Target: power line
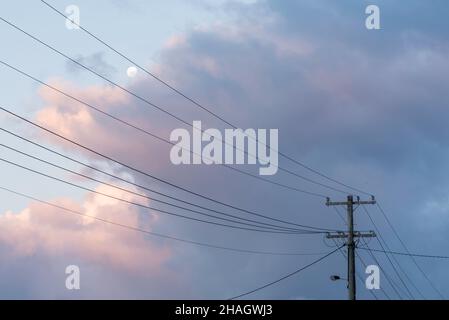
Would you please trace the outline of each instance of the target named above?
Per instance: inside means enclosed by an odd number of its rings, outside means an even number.
[[[367,266],[367,265],[357,251],[355,253],[357,258],[358,258],[366,270]],[[380,289],[385,296],[388,300],[392,300],[382,287]],[[374,299],[378,300],[378,298],[376,294],[375,294],[373,290],[367,290],[376,298]],[[362,284],[365,284],[363,280],[359,274],[357,273],[358,276]]]
[[[106,42],[85,28],[45,1],[41,0],[41,2],[60,15],[71,22],[83,31],[132,64],[162,84],[187,100],[208,113],[228,125],[234,128],[238,127],[223,118],[184,93],[148,70]],[[324,178],[354,191],[356,191],[366,195],[373,195],[360,189],[341,182],[326,175],[283,153],[273,148],[269,147],[272,150],[279,153],[283,157],[311,172],[312,172]]]
[[[208,214],[199,211],[184,207],[173,204],[156,198],[147,196],[147,195],[106,182],[58,165],[14,148],[1,143],[0,142],[0,146],[38,161],[70,173],[99,183],[113,188],[119,190],[150,200],[156,202],[167,205],[194,213],[230,222],[238,223],[243,225],[280,231],[292,232],[293,233],[297,231],[307,231],[305,230],[296,229],[290,228],[285,228],[281,226],[270,224],[268,224],[254,220],[242,218],[234,215],[223,213],[219,214],[227,216],[237,219],[245,221],[254,222],[252,223],[262,224],[262,226],[249,223],[240,222],[230,219],[223,218]]]
[[[364,285],[364,283],[363,279],[358,270],[356,270],[356,275],[362,285]],[[347,257],[343,250],[342,251],[340,247],[339,251],[346,262]],[[370,293],[375,299],[375,300],[379,300],[378,299],[377,295],[372,291],[374,290],[368,290]],[[356,250],[355,252],[356,256],[361,261],[365,268],[366,270],[366,266],[363,261],[360,257]],[[335,246],[338,246],[338,244],[336,240],[334,239],[332,239],[335,244]],[[385,292],[383,293],[389,298],[385,293]],[[382,290],[383,292],[383,289]]]
[[[360,249],[373,252],[378,252],[390,254],[395,255],[405,256],[412,257],[425,258],[444,259],[449,259],[449,256],[437,255],[418,254],[414,254],[402,252],[375,249],[367,247],[359,247]]]
[[[286,275],[281,278],[271,282],[267,284],[252,290],[231,298],[228,300],[234,300],[261,290],[280,282],[292,276],[297,274],[302,271],[318,263],[331,255],[341,249],[341,248],[346,245],[343,245],[330,252],[318,259],[295,271]]]
[[[211,135],[199,128],[159,106],[153,103],[147,99],[131,91],[97,72],[91,68],[70,57],[59,50],[36,37],[9,21],[1,17],[0,20],[1,20],[12,27],[36,41],[84,69],[92,73],[116,87],[132,96],[150,106],[170,116],[180,122],[199,131],[212,137]],[[249,173],[224,164],[220,164],[226,167],[230,168],[235,171],[265,182],[295,191],[312,195],[314,193],[309,192],[272,181]],[[309,182],[337,191],[341,193],[346,193],[343,191],[305,177],[286,169],[277,166],[278,169],[287,173],[295,176]],[[250,154],[245,150],[240,149],[233,145],[231,145],[234,148],[243,152],[247,155],[256,158],[255,156]],[[229,145],[227,142],[220,139],[224,143]],[[320,195],[322,197],[326,196]]]
[[[370,220],[379,236],[378,240],[381,245],[382,249],[383,247],[381,243],[382,242],[383,242],[387,250],[391,250],[390,249],[387,242],[386,241],[383,237],[379,229],[374,221],[374,220],[368,210],[363,205],[363,208],[369,219]],[[421,297],[421,298],[425,299],[424,295],[423,294],[420,289],[419,289],[408,275],[406,271],[401,267],[401,265],[395,256],[391,256],[396,263],[399,268],[408,280]]]
[[[46,5],[60,15],[65,18],[98,41],[123,58],[134,65],[141,70],[156,80],[172,90],[194,104],[223,122],[232,127],[236,127],[235,126],[220,116],[209,109],[203,106],[199,103],[193,99],[189,97],[168,83],[146,69],[136,62],[132,60],[102,40],[98,37],[93,34],[85,28],[77,23],[48,3],[44,1],[41,1]]]
[[[363,286],[364,282],[363,277],[361,276],[359,272],[357,272],[356,275],[360,282],[360,284],[362,284]],[[379,300],[379,299],[376,294],[375,294],[373,290],[368,290],[370,294],[374,297],[375,300]],[[358,258],[358,253],[357,256]]]
[[[113,115],[100,109],[99,108],[61,90],[27,73],[22,70],[11,65],[1,60],[0,59],[0,64],[4,65],[12,70],[41,84],[66,97],[71,99],[92,109],[101,114],[149,136],[157,140],[173,146],[177,146],[176,144],[149,131]],[[236,168],[222,162],[220,165],[241,174],[246,175],[258,180],[284,188],[289,190],[298,192],[313,196],[324,198],[326,197],[325,195],[301,189],[288,185],[267,179]],[[180,148],[185,151],[200,156],[199,154],[187,148],[181,147]],[[336,189],[329,187],[331,189],[341,192],[343,192]],[[289,173],[295,175],[294,171]],[[209,160],[213,160],[212,159],[205,157]],[[327,187],[326,185],[322,185],[323,187]],[[305,180],[309,179],[304,177]]]
[[[294,233],[281,231],[273,231],[257,229],[243,227],[219,223],[207,220],[200,219],[171,212],[149,206],[139,203],[127,200],[98,191],[85,187],[76,184],[41,172],[18,164],[0,157],[0,161],[7,163],[20,168],[34,173],[51,179],[57,181],[64,183],[80,189],[122,202],[146,209],[152,210],[160,213],[198,222],[209,224],[217,226],[250,231],[266,233],[286,234],[290,235],[299,234],[317,234],[324,233],[326,232],[312,231],[306,230],[308,231]]]
[[[368,237],[371,238],[377,235],[372,231],[366,233],[354,230],[354,205],[369,204],[374,204],[376,201],[374,197],[367,201],[365,200],[361,200],[358,196],[355,201],[353,195],[348,195],[345,201],[332,201],[328,198],[326,202],[326,206],[345,206],[347,213],[347,221],[348,231],[339,233],[328,233],[326,237],[330,239],[345,239],[348,251],[347,254],[348,262],[347,260],[348,274],[347,272],[348,280],[348,300],[356,300],[356,257],[355,259],[356,243],[357,239]]]
[[[371,257],[372,258],[383,273],[389,284],[399,298],[399,299],[403,300],[403,298],[401,294],[399,293],[398,288],[400,288],[389,276],[387,272],[382,266],[380,262],[372,252],[369,252]],[[366,246],[366,241],[365,244]],[[402,289],[401,290],[403,293]]]
[[[119,223],[98,217],[82,213],[78,211],[74,210],[46,201],[37,198],[11,189],[0,186],[0,189],[19,196],[50,206],[56,208],[63,210],[62,212],[66,212],[80,216],[89,218],[108,224],[145,234],[158,237],[199,246],[235,252],[244,253],[264,255],[285,256],[305,256],[320,255],[324,253],[297,253],[279,252],[275,252],[251,250],[236,248],[213,245],[208,243],[193,241],[171,236],[146,230],[139,228]]]
[[[288,224],[312,229],[319,230],[336,231],[331,229],[308,226],[271,217],[248,210],[244,209],[238,207],[212,198],[190,190],[184,187],[179,186],[166,180],[162,179],[134,167],[126,164],[109,156],[94,150],[62,135],[55,132],[45,127],[23,117],[7,109],[0,107],[0,109],[17,118],[40,129],[57,137],[73,144],[79,147],[105,159],[113,162],[133,171],[180,190],[196,196],[230,208],[253,215],[265,218],[274,221]]]
[[[332,239],[337,238],[347,238],[348,254],[348,279],[349,299],[354,300],[356,299],[355,288],[355,267],[354,246],[355,248],[354,238],[361,238],[365,242],[365,237],[376,237],[374,231],[364,235],[358,235],[354,233],[353,226],[353,221],[354,205],[358,205],[358,206],[366,204],[375,204],[376,202],[374,198],[370,201],[360,201],[358,197],[354,203],[353,196],[349,195],[347,201],[343,202],[335,202],[328,199],[326,203],[327,206],[338,206],[343,205],[347,207],[348,219],[349,233],[344,233],[328,234],[327,237]],[[391,261],[390,257],[387,255],[388,260],[405,289],[408,293],[408,297],[414,299],[413,295],[397,270],[395,266]],[[393,281],[390,281],[387,273],[386,275],[387,279],[400,298],[402,298],[400,294],[393,285]],[[376,261],[380,267],[380,265],[375,256],[370,253]]]
[[[411,299],[414,299],[414,297],[403,279],[400,275],[396,267],[391,259],[389,255],[385,254],[386,257],[398,278],[406,290],[408,295]],[[378,233],[379,231],[379,236],[381,236],[379,230],[370,215],[367,209],[363,206],[363,208],[370,219],[375,228]],[[384,248],[383,244],[382,243],[378,237],[378,242],[381,247]],[[365,242],[365,246],[368,247],[368,243]],[[406,273],[403,271],[407,278],[408,277]],[[400,264],[398,264],[398,267],[401,268]],[[412,283],[410,279],[409,277],[410,284],[411,283]]]
[[[187,201],[169,195],[147,187],[133,182],[116,175],[112,174],[108,172],[97,168],[86,163],[73,158],[63,154],[52,149],[28,139],[3,128],[0,128],[0,130],[5,132],[15,137],[59,156],[78,164],[90,169],[131,185],[167,198],[198,208],[208,211],[218,213],[218,214],[232,217],[251,222],[256,222],[256,220],[247,219],[226,213],[222,211],[216,210],[212,208],[206,207]],[[300,229],[280,226],[278,225],[257,221],[257,223],[265,225],[270,226],[281,228],[287,230],[291,230],[295,231]],[[151,200],[155,200],[156,198],[150,197]]]
[[[410,252],[405,244],[394,227],[386,214],[382,208],[379,203],[377,203],[377,207],[382,214],[385,219],[395,235],[405,250],[406,252],[410,254]],[[440,297],[440,298],[444,300],[445,298],[444,296],[441,292],[433,283],[427,275],[422,269],[416,261],[413,255],[409,255],[415,265],[426,280],[433,289]]]

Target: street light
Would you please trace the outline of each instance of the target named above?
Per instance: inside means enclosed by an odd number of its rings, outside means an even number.
[[[343,278],[339,277],[341,276],[335,275],[331,275],[330,278],[331,281],[336,281],[343,280],[347,281],[347,279]]]

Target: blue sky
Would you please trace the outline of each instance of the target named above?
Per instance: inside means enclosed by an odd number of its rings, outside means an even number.
[[[79,5],[82,25],[165,80],[242,128],[279,128],[279,150],[335,178],[375,194],[410,251],[444,255],[448,249],[445,237],[448,227],[448,130],[445,121],[448,115],[448,4],[444,1],[374,1],[381,9],[381,30],[367,30],[364,26],[366,1],[202,1],[51,1],[60,11],[70,4]],[[200,248],[146,237],[70,217],[60,220],[57,212],[0,191],[0,253],[9,262],[0,269],[1,298],[227,298],[270,281],[313,260],[315,256],[281,257],[246,255]],[[173,166],[169,161],[169,147],[101,116],[44,88],[0,65],[0,80],[3,89],[1,105],[125,162],[222,201],[300,223],[344,229],[341,219],[323,201],[242,176],[219,166]],[[318,253],[333,250],[321,235],[293,236],[258,234],[206,226],[156,214],[147,217],[142,210],[117,204],[1,163],[2,184],[52,202],[62,201],[71,207],[171,235],[221,245],[278,251]],[[202,119],[204,127],[225,129],[223,124],[139,72],[135,78],[127,78],[126,71],[131,65],[79,30],[68,30],[63,19],[38,1],[15,1],[3,6],[0,15],[81,62],[91,65],[110,79],[191,122]],[[0,21],[1,59],[123,118],[168,138],[171,131],[182,125],[67,61]],[[294,299],[345,299],[345,284],[329,282],[329,274],[346,274],[343,257],[336,255],[304,273],[250,297],[255,298]],[[1,114],[2,127],[19,133],[78,158],[167,193],[204,204],[210,204],[65,145]],[[446,261],[418,260],[423,271],[447,297]],[[1,156],[95,189],[101,187],[2,149]],[[397,258],[404,270],[427,298],[439,297],[409,258]],[[78,171],[83,168],[2,134],[2,142]],[[280,172],[269,179],[340,199],[343,195],[321,188]],[[75,293],[64,288],[65,265],[80,264],[83,288]],[[379,212],[375,207],[368,208],[392,250],[403,250]],[[280,165],[305,176],[330,183],[282,158]],[[357,229],[369,230],[373,227],[362,209],[356,212]],[[400,286],[400,282],[383,255],[377,256],[388,275]],[[393,298],[395,293],[383,277],[380,283]],[[368,299],[372,296],[359,284],[359,297]],[[365,262],[375,263],[369,255],[360,250]],[[256,167],[240,166],[244,170],[257,174]]]

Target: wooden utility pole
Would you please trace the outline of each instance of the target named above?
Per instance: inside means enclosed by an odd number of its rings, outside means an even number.
[[[347,216],[348,232],[327,233],[327,238],[332,239],[339,238],[343,238],[347,239],[346,245],[348,252],[347,258],[348,256],[348,288],[349,300],[356,300],[356,284],[355,277],[356,273],[355,264],[355,251],[356,245],[354,239],[364,237],[376,237],[374,231],[372,231],[365,233],[354,231],[354,204],[360,205],[371,204],[375,204],[376,202],[373,196],[372,199],[368,201],[360,201],[359,196],[354,202],[354,198],[351,194],[347,196],[347,201],[343,202],[331,202],[328,197],[326,204],[328,206],[339,206],[341,205],[346,206],[347,212]]]

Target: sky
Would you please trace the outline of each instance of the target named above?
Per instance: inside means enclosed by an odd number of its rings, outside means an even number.
[[[279,129],[279,151],[335,179],[374,195],[410,252],[445,256],[449,250],[445,236],[449,230],[448,138],[449,94],[447,77],[449,73],[447,1],[274,0],[68,1],[47,1],[63,12],[68,5],[79,6],[81,25],[160,78],[240,128]],[[0,190],[0,299],[227,299],[282,277],[335,249],[335,245],[321,234],[289,235],[237,230],[175,217],[130,203],[196,216],[156,202],[153,192],[123,183],[31,145],[2,131],[0,143],[111,184],[126,187],[131,193],[91,181],[44,164],[1,146],[1,158],[111,196],[115,199],[55,181],[4,162],[0,163],[1,186],[87,215],[170,236],[212,245],[260,251],[302,253],[296,256],[251,254],[202,247],[128,230],[90,218],[71,215],[59,209]],[[347,227],[336,212],[325,205],[325,199],[271,184],[220,165],[173,165],[169,158],[171,146],[105,116],[0,64],[1,106],[121,162],[208,197],[279,219],[325,228],[342,230]],[[74,64],[0,20],[0,60],[127,122],[168,140],[173,129],[193,129],[133,96],[130,91],[189,123],[201,120],[204,128],[226,129],[230,127],[178,95],[139,69],[133,78],[126,75],[131,64],[80,30],[68,30],[63,18],[39,1],[20,0],[3,4],[0,17],[16,25],[118,85],[114,85]],[[377,261],[362,248],[357,252],[366,264],[381,264],[381,290],[374,293],[380,298],[408,298],[403,279],[414,297],[436,298],[449,297],[448,260],[416,258],[420,270],[409,257],[397,257],[400,279],[384,254],[375,254]],[[186,201],[247,218],[254,217],[195,196],[148,177],[57,139],[1,111],[0,127],[135,183]],[[287,280],[248,296],[254,299],[347,299],[346,283],[329,281],[331,274],[346,277],[346,261],[338,251],[323,261]],[[265,179],[343,201],[348,193],[370,198],[322,178],[281,156],[279,166],[304,177],[344,190],[343,194],[280,171]],[[377,206],[365,206],[392,251],[405,251]],[[367,30],[365,8],[372,3],[380,7],[380,30]],[[81,286],[79,290],[66,290],[67,265],[79,265]],[[355,227],[359,230],[373,230],[373,226],[363,207],[355,211]],[[258,176],[258,165],[236,165],[232,167]],[[373,295],[358,282],[358,298],[373,299]],[[366,277],[362,263],[356,262],[359,275]],[[380,249],[377,240],[371,238],[369,246]]]

